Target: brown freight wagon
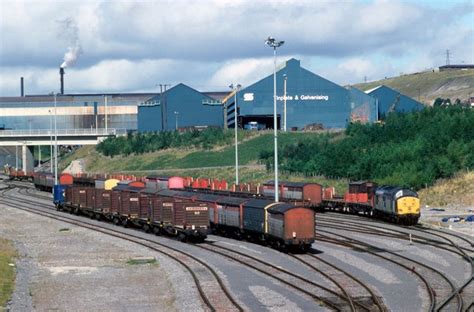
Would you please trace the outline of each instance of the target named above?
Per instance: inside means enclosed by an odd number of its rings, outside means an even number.
[[[171,225],[175,234],[178,235],[178,239],[183,240],[203,241],[207,236],[207,232],[209,228],[209,209],[207,203],[200,203],[195,201],[196,195],[191,192],[172,190],[164,190],[157,192],[158,196],[163,198],[162,213],[162,218],[169,211],[167,207],[171,206],[172,220]]]
[[[280,201],[292,203],[296,205],[300,205],[309,206],[315,208],[320,207],[322,202],[322,195],[323,189],[322,185],[317,183],[299,182],[293,182],[281,181],[279,184],[279,197]],[[269,181],[263,184],[263,195],[270,197],[274,197],[274,181]]]
[[[110,193],[111,201],[110,213],[116,215],[114,214],[119,214],[120,209],[121,211],[120,205],[121,207],[121,192],[119,191],[113,191]]]
[[[112,191],[108,190],[100,189],[95,189],[95,199],[94,210],[98,212],[104,213],[108,213],[110,212],[111,204],[111,195]]]
[[[86,192],[88,188],[89,187],[79,186],[75,186],[72,190],[73,194],[72,195],[73,200],[72,202],[75,206],[80,208],[88,206],[87,205],[87,196]]]
[[[96,195],[95,188],[89,188],[87,189],[86,190],[86,207],[92,210],[94,210],[95,206],[95,197]]]
[[[307,207],[300,206],[284,203],[277,203],[266,209],[267,213],[266,233],[275,239],[278,244],[283,244],[286,246],[300,247],[303,251],[309,249],[315,238],[315,212]]]

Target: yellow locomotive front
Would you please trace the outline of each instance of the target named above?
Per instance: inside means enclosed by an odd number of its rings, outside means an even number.
[[[410,225],[417,224],[420,214],[420,201],[417,193],[411,190],[399,187],[391,186],[384,186],[377,188],[375,194],[374,213],[382,218],[393,222]]]

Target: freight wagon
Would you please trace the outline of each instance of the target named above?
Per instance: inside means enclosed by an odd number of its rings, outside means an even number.
[[[204,193],[197,191],[191,192],[182,191],[175,194],[178,196],[191,199],[197,202],[205,203],[209,205],[209,214],[211,229],[217,234],[267,243],[278,248],[284,248],[305,250],[309,249],[314,240],[315,234],[315,214],[312,208],[283,202],[276,203],[271,200],[265,199],[257,199],[250,197],[235,197]]]
[[[278,186],[279,190],[279,198],[281,201],[290,202],[294,204],[302,205],[306,205],[311,207],[316,208],[320,207],[322,200],[322,185],[317,183],[303,182],[295,182],[281,181]],[[274,181],[269,181],[263,184],[263,195],[267,197],[275,197],[275,185]]]

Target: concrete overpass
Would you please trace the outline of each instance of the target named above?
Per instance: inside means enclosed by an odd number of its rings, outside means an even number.
[[[54,130],[0,130],[0,164],[2,167],[7,163],[11,166],[17,166],[26,172],[33,171],[34,164],[33,149],[34,146],[48,146],[54,144],[55,140]],[[78,129],[56,130],[58,146],[65,145],[70,145],[74,146],[81,145],[96,145],[108,137],[127,134],[125,129],[118,129],[111,128],[107,129]]]

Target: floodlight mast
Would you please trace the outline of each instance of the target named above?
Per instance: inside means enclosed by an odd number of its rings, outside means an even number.
[[[233,90],[234,94],[234,125],[235,147],[235,186],[239,185],[239,174],[238,155],[238,120],[237,116],[238,112],[237,98],[237,94],[241,87],[241,85],[239,84],[232,84],[228,87]]]
[[[273,48],[274,54],[274,93],[273,97],[274,101],[274,167],[275,175],[274,184],[275,202],[279,202],[279,196],[278,173],[278,143],[277,120],[277,116],[276,93],[276,49],[284,44],[284,41],[279,41],[274,38],[269,36],[265,42],[269,47]]]

